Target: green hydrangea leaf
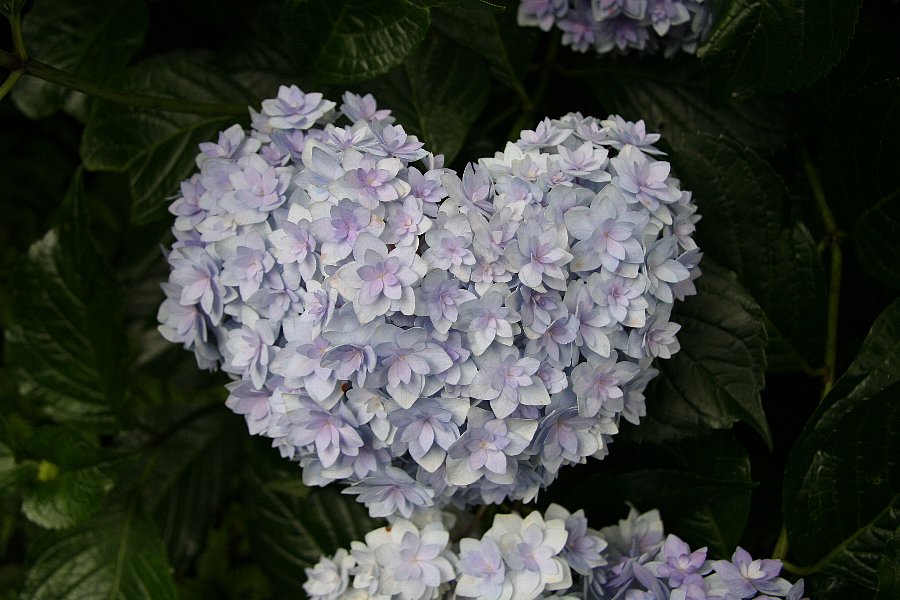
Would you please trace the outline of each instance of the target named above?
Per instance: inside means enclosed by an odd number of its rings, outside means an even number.
[[[715,22],[709,38],[697,51],[706,66],[717,74],[724,91],[739,96],[799,89],[811,84],[824,75],[839,61],[850,42],[862,0],[836,0],[825,2],[818,0],[721,0],[714,5]]]
[[[86,169],[105,171],[128,171],[132,196],[131,221],[136,224],[144,224],[166,217],[167,199],[178,191],[178,184],[194,170],[198,143],[215,139],[218,132],[241,120],[246,120],[246,113],[240,105],[249,105],[254,101],[245,89],[217,70],[200,56],[179,55],[148,60],[128,71],[119,83],[124,89],[156,95],[229,106],[234,105],[234,116],[218,114],[201,115],[146,109],[108,102],[97,102],[82,137],[81,154]]]
[[[253,439],[255,450],[242,488],[248,493],[246,511],[254,515],[250,538],[253,550],[277,592],[287,597],[303,596],[302,585],[305,579],[304,568],[312,566],[324,555],[331,555],[339,548],[349,548],[350,541],[363,539],[366,533],[378,527],[378,523],[369,517],[365,508],[335,488],[308,488],[300,483],[300,474],[295,466],[285,466],[270,447]]]
[[[171,413],[171,421],[177,421],[189,413],[204,412],[186,426],[178,429],[159,447],[151,449],[152,470],[147,476],[152,485],[145,487],[145,506],[158,525],[171,562],[179,569],[189,564],[203,548],[212,525],[224,506],[229,485],[236,466],[236,456],[239,448],[233,441],[247,434],[243,421],[224,408],[219,402],[199,408],[191,405],[167,408],[166,412]],[[172,427],[170,422],[159,424],[164,432]],[[217,397],[224,395],[220,390],[215,390]]]
[[[0,494],[6,496],[10,496],[17,492],[24,483],[32,481],[37,475],[38,471],[38,462],[31,460],[16,461],[16,458],[10,448],[4,444],[0,443]]]
[[[389,108],[408,134],[416,134],[430,152],[444,155],[447,163],[451,162],[460,150],[469,128],[482,111],[487,101],[488,85],[487,71],[480,57],[440,35],[432,35],[422,45],[416,53],[402,65],[384,77],[372,82],[368,87],[372,89],[381,107]]]
[[[875,322],[855,361],[830,392],[808,422],[792,451],[785,474],[783,507],[790,551],[789,557],[794,564],[842,577],[873,589],[877,588],[878,558],[900,524],[900,372],[900,301],[895,301]]]
[[[878,203],[862,214],[853,229],[853,237],[856,242],[859,261],[867,271],[886,285],[893,288],[900,288],[900,267],[896,260],[896,243],[900,236],[900,193],[896,193]]]
[[[640,511],[659,509],[668,532],[677,534],[694,547],[708,546],[713,557],[730,557],[744,530],[750,512],[751,494],[756,485],[751,479],[749,458],[746,451],[734,438],[733,433],[719,431],[700,438],[665,444],[643,443],[639,445],[627,444],[619,449],[619,454],[628,452],[628,462],[636,462],[644,468],[623,472],[601,472],[585,479],[561,499],[563,505],[569,507],[584,507],[590,522],[595,526],[612,523],[611,515],[622,515],[626,503],[632,504]]]
[[[889,600],[892,598],[900,597],[900,527],[894,533],[892,538],[886,544],[880,560],[879,561],[877,574],[878,582],[878,594],[874,600]]]
[[[130,600],[136,598],[152,598],[156,600],[174,600],[178,597],[162,542],[152,523],[134,508],[123,510],[106,510],[93,520],[76,527],[57,532],[50,532],[38,538],[29,548],[28,561],[31,565],[22,589],[21,597],[36,600]]]
[[[493,76],[502,83],[508,85],[519,85],[525,75],[540,38],[540,32],[532,29],[518,26],[515,10],[507,10],[502,13],[493,14],[489,12],[458,6],[447,6],[434,11],[433,16],[435,28],[458,43],[480,54],[488,65]]]
[[[844,124],[835,132],[822,135],[822,174],[828,201],[839,227],[852,233],[851,240],[858,254],[859,262],[869,274],[887,286],[895,289],[900,288],[900,273],[895,260],[897,236],[900,232],[900,189],[893,174],[894,167],[900,160],[900,150],[894,141],[900,133],[900,79],[894,78],[854,90],[835,110],[832,118],[840,118]],[[865,148],[860,157],[848,155],[848,148]]]
[[[23,35],[29,55],[52,66],[95,83],[101,83],[112,79],[142,46],[148,22],[148,11],[144,0],[113,0],[105,2],[85,2],[78,0],[36,0],[23,20]],[[18,108],[31,118],[45,118],[58,111],[73,92],[66,88],[37,78],[25,77],[16,85],[12,97]]]
[[[741,419],[755,429],[770,446],[773,440],[762,407],[760,394],[764,386],[766,332],[762,312],[758,306],[737,281],[736,275],[704,259],[701,263],[703,274],[697,281],[698,294],[677,305],[671,320],[683,326],[678,334],[681,350],[670,359],[656,361],[655,366],[662,372],[647,391],[647,416],[638,427],[629,428],[629,436],[647,441],[700,436],[709,429],[726,429]]]
[[[22,462],[34,464],[34,476],[23,494],[22,511],[29,520],[42,527],[52,529],[63,529],[83,522],[100,508],[104,499],[113,488],[119,473],[128,462],[122,455],[100,447],[96,433],[70,426],[41,426],[30,432],[27,438],[20,440],[22,454],[31,458]]]
[[[25,494],[22,505],[22,510],[26,517],[34,523],[48,529],[62,529],[78,524],[96,511],[100,503],[114,485],[114,479],[98,467],[88,467],[55,474],[44,481],[39,481]]]
[[[796,360],[810,366],[818,364],[822,352],[826,298],[823,269],[814,240],[805,227],[789,218],[790,196],[784,183],[771,166],[748,148],[722,136],[699,135],[690,139],[672,159],[685,189],[691,189],[702,219],[697,226],[696,241],[707,256],[711,256],[721,265],[736,272],[739,279],[764,311],[770,338],[782,338],[779,355],[789,347]]]
[[[46,416],[59,423],[82,423],[111,424],[124,395],[124,340],[121,329],[122,295],[114,275],[97,250],[88,228],[83,195],[82,173],[78,171],[59,214],[59,225],[32,245],[17,274],[9,327],[6,333],[7,355],[17,377],[21,396],[35,403]]]
[[[394,0],[390,2],[380,2],[369,0],[287,0],[282,6],[282,30],[290,51],[305,75],[325,83],[347,83],[365,80],[385,73],[402,62],[424,39],[430,23],[429,10],[405,0]]]

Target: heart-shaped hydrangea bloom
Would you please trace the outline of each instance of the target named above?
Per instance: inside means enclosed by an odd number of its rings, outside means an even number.
[[[173,205],[175,241],[167,258],[172,269],[159,315],[162,336],[195,352],[200,368],[220,368],[234,377],[226,405],[246,418],[250,433],[269,437],[284,456],[300,463],[307,485],[343,481],[374,516],[404,515],[435,504],[500,502],[508,498],[529,500],[554,479],[562,466],[604,456],[622,418],[636,424],[645,413],[643,390],[656,373],[650,362],[676,353],[678,325],[669,321],[673,301],[694,293],[700,254],[691,237],[697,217],[689,192],[682,191],[643,125],[614,117],[601,121],[576,114],[543,122],[496,155],[466,166],[460,178],[368,97],[346,94],[339,113],[334,103],[291,86],[253,113],[250,133],[235,125],[201,148],[199,172],[183,183]]]
[[[562,43],[583,54],[591,49],[599,53],[655,52],[661,50],[669,57],[680,50],[693,54],[702,40],[706,38],[711,28],[710,0],[520,0],[518,11],[518,23],[523,26],[532,26],[548,32],[554,25],[562,31]]]

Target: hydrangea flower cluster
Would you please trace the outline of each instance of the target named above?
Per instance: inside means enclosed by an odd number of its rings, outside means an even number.
[[[591,47],[598,53],[662,52],[669,57],[680,50],[693,54],[702,40],[708,35],[711,25],[710,2],[702,0],[521,0],[518,11],[518,25],[538,27],[545,32],[555,26],[562,31],[562,43],[583,54]]]
[[[464,537],[454,544],[440,516],[431,516],[422,527],[404,518],[396,518],[391,525],[368,533],[364,542],[353,541],[349,551],[342,549],[308,569],[304,588],[311,600],[421,600],[443,598],[478,598],[482,600],[527,600],[551,598],[577,600],[735,600],[748,598],[802,600],[804,585],[802,579],[793,585],[779,576],[782,562],[775,560],[755,560],[739,546],[731,560],[708,560],[706,547],[694,551],[676,535],[665,535],[657,510],[641,514],[633,509],[627,518],[598,532],[588,527],[583,511],[573,513],[554,503],[542,514],[537,510],[524,517],[517,514],[498,514],[480,539]]]
[[[682,191],[654,145],[660,136],[615,116],[603,121],[577,114],[544,121],[493,157],[468,165],[460,178],[368,97],[346,93],[341,106],[292,85],[251,113],[252,131],[234,125],[200,148],[199,172],[184,182],[172,206],[175,240],[167,258],[172,270],[158,315],[162,336],[195,352],[200,368],[220,368],[234,377],[226,405],[246,418],[250,433],[269,437],[284,456],[299,462],[308,486],[343,481],[374,516],[403,515],[435,505],[498,503],[508,498],[529,501],[555,478],[561,466],[603,456],[621,418],[636,424],[645,413],[643,390],[656,373],[650,362],[678,352],[677,325],[669,320],[673,301],[694,293],[700,253],[691,236],[698,217],[689,192]]]
[[[803,600],[804,584],[801,579],[793,585],[779,576],[782,566],[781,560],[769,559],[754,560],[745,549],[738,547],[729,560],[711,560],[707,558],[707,547],[693,550],[682,540],[673,534],[665,535],[659,513],[655,509],[641,514],[632,508],[627,518],[614,525],[600,530],[600,536],[606,544],[605,563],[594,570],[584,599],[602,600],[623,598],[638,600],[733,600],[753,598],[764,600],[783,598],[790,600]]]

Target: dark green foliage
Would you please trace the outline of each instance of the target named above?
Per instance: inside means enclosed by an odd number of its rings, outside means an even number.
[[[175,568],[186,567],[205,542],[214,521],[223,511],[239,447],[235,442],[243,433],[240,421],[225,411],[209,410],[154,448],[149,459],[149,480],[154,483],[144,490],[147,510],[151,511],[157,522],[168,551],[169,558]]]
[[[713,5],[717,23],[710,37],[698,53],[708,67],[715,73],[724,91],[740,96],[797,89],[809,85],[830,71],[846,50],[852,36],[862,0],[837,0],[826,2],[815,0],[720,0]]]
[[[648,443],[627,447],[631,462],[642,467],[620,472],[599,473],[583,480],[571,491],[558,499],[565,506],[584,506],[590,522],[612,524],[614,516],[621,516],[626,503],[632,503],[640,512],[660,507],[664,523],[670,531],[675,531],[694,547],[709,546],[711,556],[729,558],[744,531],[750,508],[751,492],[756,485],[751,479],[749,459],[745,450],[729,432],[715,432],[696,439],[664,444]]]
[[[218,131],[243,118],[239,103],[234,116],[226,117],[219,115],[204,116],[143,109],[107,102],[99,102],[93,109],[82,138],[81,155],[87,170],[128,171],[133,200],[131,220],[138,225],[164,217],[166,194],[160,194],[160,190],[176,190],[179,182],[191,173],[197,145],[204,140],[214,139]],[[160,57],[140,64],[123,75],[120,84],[124,89],[196,101],[250,103],[253,99],[243,87],[217,70],[207,57],[192,55]]]
[[[487,101],[488,83],[487,70],[479,56],[466,48],[438,35],[433,35],[421,45],[411,58],[386,76],[365,84],[367,90],[371,89],[382,104],[390,107],[407,131],[426,141],[432,152],[445,155],[446,162],[452,162],[461,147],[468,129],[482,111]]]
[[[509,10],[499,13],[472,10],[461,6],[445,8],[434,13],[434,25],[437,30],[453,39],[458,43],[479,53],[489,65],[492,73],[499,82],[508,85],[517,85],[524,77],[538,41],[538,36],[533,30],[520,28],[516,25],[513,11]]]
[[[900,303],[895,302],[875,323],[857,358],[811,418],[793,449],[785,476],[784,512],[791,552],[800,565],[815,565],[824,571],[846,577],[873,588],[877,585],[878,556],[900,523],[900,400],[900,363],[897,359],[900,352]]]
[[[163,544],[150,521],[133,507],[108,509],[94,521],[59,532],[48,532],[39,537],[30,549],[30,569],[22,591],[22,597],[36,600],[47,599],[115,599],[150,598],[165,600],[178,598],[167,561]]]
[[[597,69],[597,77],[588,79],[590,89],[606,111],[615,112],[633,120],[644,119],[649,129],[662,132],[666,143],[678,153],[689,147],[697,132],[723,134],[760,152],[769,153],[777,151],[798,133],[790,128],[792,106],[779,97],[767,96],[746,99],[722,98],[717,87],[700,78],[700,64],[682,61],[678,64],[663,63],[655,65],[636,64]]]
[[[560,46],[558,35],[517,26],[515,0],[195,0],[191,2],[4,0],[0,16],[22,15],[22,39],[30,57],[63,70],[95,92],[93,96],[26,75],[0,103],[0,268],[0,495],[0,598],[301,598],[306,567],[379,525],[339,487],[309,488],[301,483],[301,470],[260,439],[249,439],[243,419],[223,408],[225,375],[198,372],[193,356],[164,341],[154,328],[167,268],[160,248],[169,244],[167,203],[195,166],[196,147],[233,123],[248,125],[251,108],[290,83],[337,101],[344,89],[373,94],[404,128],[457,167],[498,150],[521,129],[572,111],[603,118],[615,112],[660,132],[674,173],[700,206],[696,237],[704,256],[698,294],[675,307],[681,349],[647,390],[647,416],[638,427],[624,423],[607,459],[564,470],[539,501],[585,510],[597,529],[625,516],[629,502],[641,510],[659,509],[669,531],[723,559],[740,543],[758,558],[778,552],[792,581],[803,574],[811,599],[888,599],[900,596],[900,439],[900,266],[900,80],[897,3],[854,0],[716,0],[717,19],[699,57],[583,56]],[[15,52],[15,39],[3,18],[0,50]]]
[[[771,445],[771,434],[761,405],[760,394],[764,386],[766,333],[760,309],[736,281],[735,275],[707,261],[703,266],[704,273],[698,283],[698,294],[677,307],[675,321],[683,325],[678,337],[683,349],[669,361],[656,361],[661,374],[648,395],[648,419],[632,432],[639,439],[655,440],[700,435],[711,429],[730,428],[735,421],[743,420],[750,425]]]
[[[895,597],[900,596],[900,528],[894,532],[892,537],[885,545],[884,550],[878,564],[878,594],[875,600],[887,600]]]
[[[894,193],[890,196],[883,198],[876,204],[862,214],[853,229],[853,236],[856,242],[861,262],[865,265],[870,274],[888,286],[895,289],[900,288],[900,267],[896,260],[896,243],[900,236],[900,193]]]
[[[143,0],[114,0],[110,2],[95,3],[76,0],[36,0],[23,22],[23,33],[28,42],[27,49],[30,56],[52,66],[95,81],[110,80],[142,46],[147,23],[147,9]],[[35,78],[28,77],[14,90],[13,99],[20,110],[31,118],[43,118],[51,115],[66,104],[66,108],[78,112],[77,106],[86,99],[74,95],[63,87]]]
[[[24,464],[31,463],[36,470],[34,484],[23,494],[22,511],[29,520],[43,527],[54,529],[65,528],[79,523],[95,512],[114,484],[118,461],[98,447],[94,438],[72,427],[54,426],[37,429],[27,440],[26,451],[37,459],[25,460]]]
[[[384,73],[402,62],[423,41],[430,22],[428,9],[405,0],[382,2],[370,0],[338,0],[331,2],[317,2],[309,0],[288,0],[282,6],[282,27],[288,47],[304,74],[313,79],[326,83],[346,83],[370,78]]]
[[[778,174],[752,151],[727,138],[704,135],[695,137],[681,148],[674,161],[686,187],[693,190],[703,219],[698,227],[698,243],[704,251],[728,268],[733,269],[766,314],[768,333],[784,339],[801,359],[813,365],[819,359],[823,338],[825,297],[822,267],[813,241],[803,224],[792,223],[789,217],[790,194]]]
[[[846,122],[840,131],[822,136],[823,159],[829,167],[825,178],[838,192],[835,209],[836,216],[851,230],[853,240],[860,255],[860,262],[872,276],[893,289],[900,287],[900,275],[896,263],[896,242],[900,229],[900,185],[891,172],[900,159],[900,150],[893,141],[900,132],[900,80],[895,78],[868,85],[850,94],[833,112],[834,118],[840,118]],[[866,148],[861,155],[847,150],[856,146]]]
[[[124,395],[122,376],[124,343],[117,317],[121,312],[122,295],[112,274],[97,250],[89,232],[82,187],[82,175],[79,171],[62,205],[58,226],[32,245],[16,276],[17,288],[12,303],[11,323],[6,333],[6,350],[19,381],[19,390],[23,397],[41,406],[48,418],[61,423],[111,423]]]
[[[301,484],[297,467],[277,463],[265,445],[256,443],[256,454],[249,457],[250,467],[242,483],[247,500],[246,509],[253,515],[250,533],[250,541],[256,557],[278,593],[286,597],[302,594],[303,569],[316,563],[322,555],[333,554],[339,547],[349,548],[350,541],[362,539],[367,532],[380,526],[377,521],[370,519],[365,509],[334,486],[324,489],[312,489]]]

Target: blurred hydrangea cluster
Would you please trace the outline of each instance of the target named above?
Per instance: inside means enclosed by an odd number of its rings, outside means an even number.
[[[591,47],[598,53],[656,52],[660,50],[668,57],[681,50],[693,54],[711,28],[710,0],[520,0],[517,23],[524,26],[535,26],[546,32],[555,26],[562,31],[562,43],[583,54]]]
[[[477,598],[483,600],[526,600],[550,598],[582,600],[735,600],[751,598],[801,600],[805,588],[802,579],[793,585],[779,576],[782,564],[777,560],[755,560],[739,546],[730,560],[708,560],[706,547],[694,551],[675,534],[664,535],[662,522],[656,510],[641,514],[632,509],[627,519],[598,531],[589,528],[583,510],[572,513],[554,503],[542,514],[536,510],[523,518],[517,514],[498,514],[480,539],[464,537],[455,544],[439,515],[423,525],[401,518],[366,535],[365,542],[353,541],[350,550],[343,549],[306,570],[307,578],[304,588],[311,600],[427,600],[441,598]]]
[[[171,273],[158,315],[162,336],[195,352],[200,368],[220,368],[233,376],[227,406],[245,417],[251,433],[270,437],[283,455],[300,463],[308,486],[342,480],[374,516],[403,515],[434,505],[498,503],[508,498],[529,501],[555,478],[561,466],[603,456],[621,418],[637,424],[645,412],[643,391],[656,372],[650,362],[678,352],[677,325],[669,320],[673,301],[694,293],[700,254],[692,238],[697,210],[653,145],[660,136],[615,116],[603,121],[577,114],[544,121],[493,157],[469,164],[459,178],[369,97],[345,93],[339,113],[334,103],[292,85],[251,113],[252,131],[231,126],[213,143],[201,144],[197,173],[184,182],[172,206],[175,240],[168,255]]]

